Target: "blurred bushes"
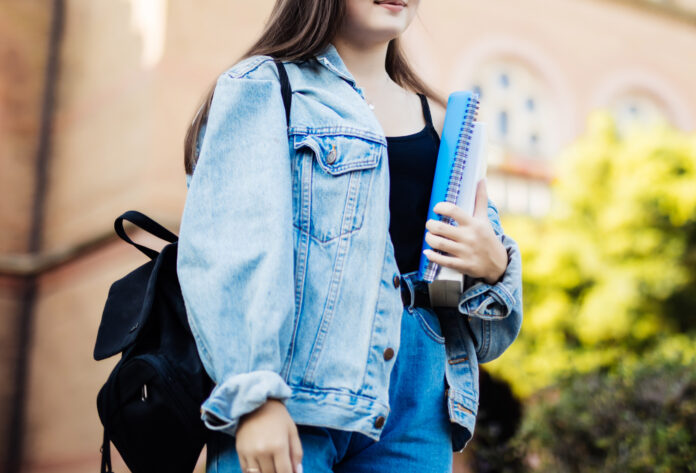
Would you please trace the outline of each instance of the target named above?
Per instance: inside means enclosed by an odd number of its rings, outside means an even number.
[[[506,232],[518,241],[523,257],[524,321],[519,338],[502,357],[486,366],[493,374],[511,382],[515,393],[524,397],[552,383],[567,372],[585,372],[638,359],[661,346],[664,351],[673,343],[681,343],[673,336],[696,333],[696,135],[688,135],[663,125],[645,129],[636,129],[621,138],[609,114],[598,112],[590,117],[588,129],[558,160],[560,167],[552,187],[553,203],[550,215],[539,221],[524,217],[507,217],[503,221]],[[685,348],[696,352],[692,342]]]
[[[529,471],[555,473],[629,473],[638,472],[663,473],[696,472],[696,371],[693,364],[696,360],[688,357],[680,359],[673,357],[652,357],[630,365],[620,364],[609,370],[599,369],[589,373],[563,378],[557,385],[538,394],[531,404],[520,431],[506,452],[506,457],[524,459]],[[504,466],[497,471],[513,471]]]

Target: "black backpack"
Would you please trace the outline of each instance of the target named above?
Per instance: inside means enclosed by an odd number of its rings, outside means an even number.
[[[176,270],[178,236],[142,213],[131,210],[118,217],[114,224],[117,235],[149,257],[149,261],[112,284],[105,304],[94,350],[94,360],[102,360],[122,352],[121,358],[97,395],[97,410],[104,429],[101,468],[102,473],[112,472],[110,453],[111,441],[132,473],[175,472],[188,473],[193,471],[206,440],[208,431],[200,417],[200,406],[210,394],[214,384],[203,367],[189,326]],[[131,241],[124,229],[124,220],[169,243],[159,252]],[[275,59],[279,73],[286,116],[289,124],[291,89],[283,64]]]

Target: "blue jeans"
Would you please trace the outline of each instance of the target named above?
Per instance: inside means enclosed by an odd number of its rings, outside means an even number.
[[[389,394],[390,410],[380,440],[376,442],[361,433],[308,425],[297,425],[303,451],[303,473],[451,473],[452,466],[451,428],[446,406],[445,383],[446,351],[438,318],[432,310],[419,307],[403,307],[401,326],[401,343],[390,378]],[[235,449],[235,438],[223,433],[212,431],[207,448],[207,473],[242,473]],[[402,283],[407,285],[408,290],[427,291],[425,284],[414,280],[416,272],[402,275]]]

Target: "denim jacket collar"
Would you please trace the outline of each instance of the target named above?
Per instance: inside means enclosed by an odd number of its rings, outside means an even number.
[[[350,72],[340,56],[336,48],[330,41],[316,56],[318,61],[328,69],[344,79],[348,82],[363,96],[363,91],[357,84],[356,80]]]

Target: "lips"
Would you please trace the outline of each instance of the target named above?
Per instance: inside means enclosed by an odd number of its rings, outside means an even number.
[[[397,5],[406,7],[407,5],[404,1],[400,0],[375,0],[374,3],[377,4],[386,4]]]

